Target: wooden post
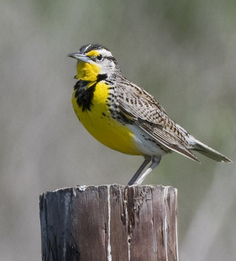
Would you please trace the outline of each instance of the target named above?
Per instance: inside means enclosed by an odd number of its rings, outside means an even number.
[[[116,261],[173,261],[178,260],[177,217],[177,190],[172,187],[155,186],[135,186],[105,185],[103,186],[80,186],[73,188],[60,189],[53,192],[46,192],[40,196],[40,211],[42,246],[42,260],[45,261]]]

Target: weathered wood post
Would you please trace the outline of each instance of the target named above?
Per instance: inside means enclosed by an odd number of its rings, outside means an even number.
[[[73,188],[67,188],[45,193],[40,196],[40,211],[42,246],[42,261],[73,261],[77,260],[86,261],[124,261],[128,260],[137,261],[173,261],[178,260],[177,215],[177,190],[172,187],[155,186],[135,186],[106,185],[102,186],[80,186]]]

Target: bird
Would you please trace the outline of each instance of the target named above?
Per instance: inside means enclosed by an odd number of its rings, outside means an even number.
[[[199,162],[199,161],[192,151],[196,151],[218,162],[231,162],[231,160],[219,152],[213,149],[196,139],[183,128],[172,120],[167,114],[164,109],[154,97],[145,90],[127,79],[122,75],[121,70],[116,60],[109,49],[99,44],[86,44],[81,47],[78,52],[70,53],[68,56],[77,60],[77,73],[74,78],[78,80],[74,87],[72,98],[72,102],[75,113],[82,124],[92,136],[106,146],[119,152],[131,155],[140,155],[144,157],[144,161],[129,181],[127,186],[136,185],[141,185],[149,173],[159,165],[162,156],[174,151],[194,161]]]

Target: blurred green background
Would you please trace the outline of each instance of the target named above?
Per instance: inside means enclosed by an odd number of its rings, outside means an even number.
[[[40,194],[46,191],[64,187],[86,184],[92,185],[117,183],[126,184],[142,162],[142,158],[124,155],[113,151],[100,144],[89,135],[78,121],[73,111],[71,103],[72,90],[75,83],[75,60],[68,58],[67,54],[78,50],[85,43],[101,43],[111,50],[126,77],[154,95],[172,118],[197,138],[221,152],[236,162],[236,21],[236,0],[163,1],[146,1],[70,0],[65,1],[9,0],[0,2],[0,74],[1,84],[0,107],[0,244],[1,260],[41,260],[40,228],[38,203]],[[159,167],[145,180],[145,184],[159,184],[175,186],[178,190],[178,203],[179,251],[181,260],[197,261],[202,260],[236,260],[236,164],[220,164],[199,155],[202,164],[198,164],[174,153],[163,158]]]

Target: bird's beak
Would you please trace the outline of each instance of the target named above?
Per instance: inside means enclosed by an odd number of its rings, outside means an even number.
[[[91,63],[91,59],[85,55],[80,53],[70,53],[72,54],[68,54],[68,57],[74,58],[78,60],[85,61],[83,62]]]

